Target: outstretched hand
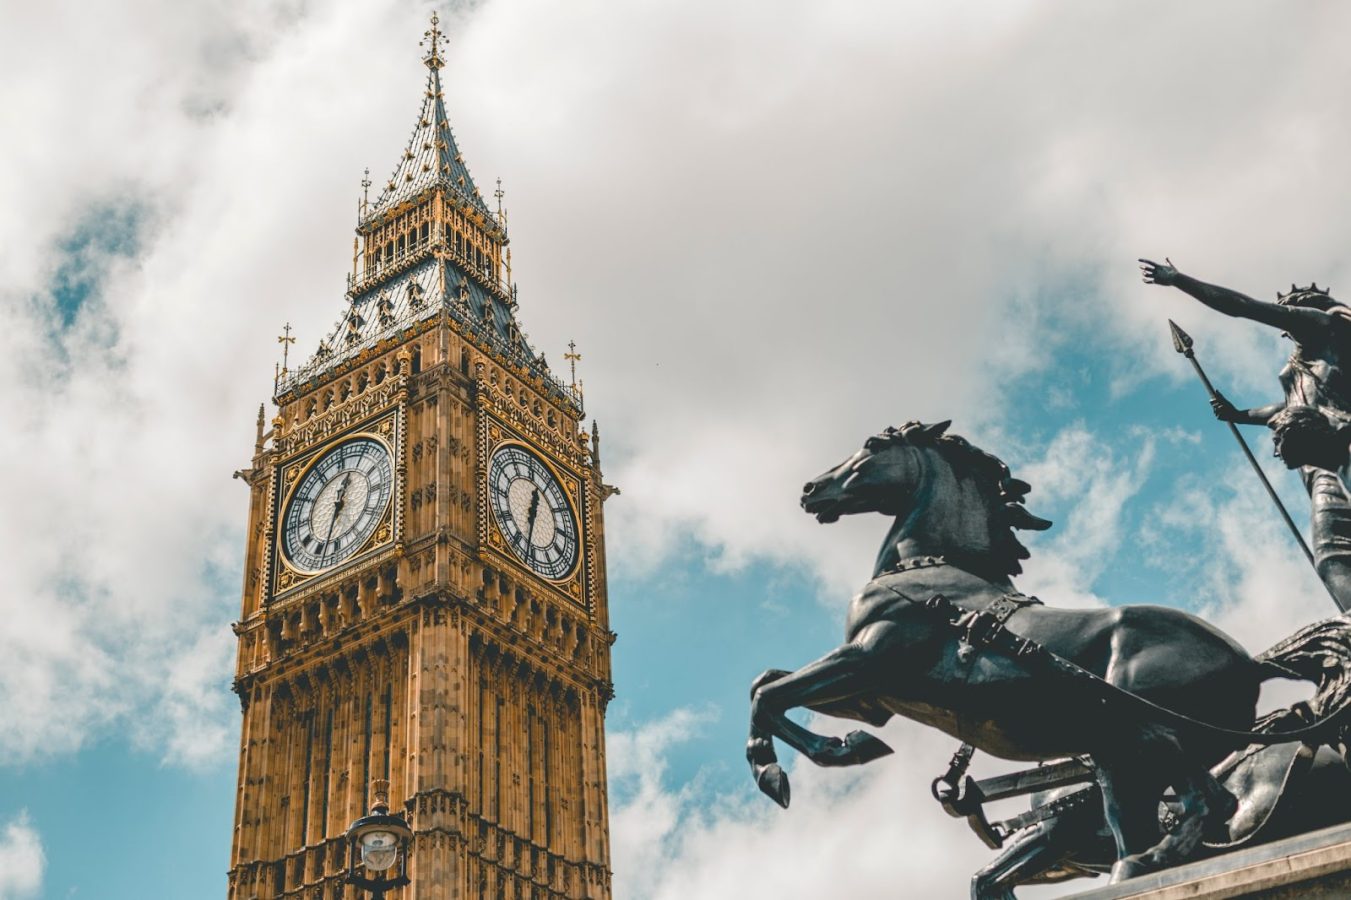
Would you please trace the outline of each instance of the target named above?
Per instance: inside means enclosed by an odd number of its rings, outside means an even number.
[[[1216,418],[1225,422],[1238,422],[1242,417],[1242,413],[1221,393],[1217,390],[1210,404]]]
[[[1139,261],[1144,282],[1166,286],[1170,286],[1176,283],[1179,273],[1168,258],[1165,258],[1165,264],[1160,264],[1142,257]]]

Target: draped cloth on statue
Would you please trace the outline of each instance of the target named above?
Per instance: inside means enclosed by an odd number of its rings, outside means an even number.
[[[1286,397],[1286,407],[1305,406],[1318,410],[1337,429],[1351,427],[1351,373],[1342,363],[1351,363],[1351,346],[1342,346],[1334,337],[1320,347],[1309,349],[1298,345],[1279,375]],[[1308,465],[1301,469],[1301,476],[1311,501],[1311,525],[1312,547],[1318,569],[1335,593],[1340,593],[1340,585],[1345,579],[1330,574],[1329,569],[1351,569],[1351,493],[1347,486],[1351,473],[1351,457],[1336,473]],[[1329,314],[1351,323],[1351,308],[1339,304],[1327,310]]]

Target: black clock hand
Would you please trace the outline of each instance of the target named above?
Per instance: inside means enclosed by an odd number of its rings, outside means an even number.
[[[539,509],[540,493],[538,487],[534,487],[531,501],[528,513],[528,523],[526,531],[527,540],[529,545],[533,546],[533,532]]]
[[[346,491],[351,478],[351,472],[348,471],[338,489],[335,501],[334,509],[329,528],[323,546],[327,546],[331,537],[343,505]]]

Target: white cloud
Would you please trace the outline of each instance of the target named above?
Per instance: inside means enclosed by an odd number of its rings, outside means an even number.
[[[1048,443],[1043,457],[1019,468],[1016,474],[1034,486],[1028,501],[1030,509],[1047,502],[1065,509],[1046,539],[1037,541],[1032,557],[1024,565],[1027,574],[1020,582],[1020,589],[1060,606],[1100,606],[1104,601],[1093,592],[1093,583],[1106,570],[1126,540],[1124,514],[1129,503],[1138,495],[1155,462],[1160,436],[1139,430],[1132,434],[1126,446],[1113,446],[1078,422],[1061,430]]]
[[[1159,550],[1156,565],[1173,567],[1186,584],[1203,588],[1199,613],[1235,637],[1254,654],[1306,624],[1336,614],[1336,608],[1248,466],[1238,463],[1220,471],[1213,480],[1184,482],[1174,496],[1151,515],[1155,523],[1144,538]],[[1302,496],[1285,498],[1297,524],[1307,521],[1308,500]],[[1268,465],[1268,476],[1277,487],[1288,487],[1294,476]],[[1180,560],[1169,550],[1179,545],[1197,547],[1196,552]]]
[[[42,885],[46,862],[40,835],[32,825],[25,809],[5,824],[0,833],[0,900],[23,900],[38,895]]]
[[[164,762],[192,767],[218,762],[223,747],[233,746],[237,736],[235,716],[239,707],[234,696],[221,688],[220,673],[229,671],[235,660],[235,642],[231,631],[209,628],[171,659],[165,661],[165,676],[158,713],[138,724],[137,741],[153,750],[162,748]]]
[[[1259,292],[1296,278],[1330,277],[1345,266],[1342,210],[1319,200],[1347,175],[1321,156],[1342,142],[1346,86],[1328,36],[1345,11],[1307,18],[1252,4],[1216,23],[1215,7],[1078,8],[1036,3],[1010,4],[998,19],[965,4],[832,5],[687,3],[618,9],[592,3],[544,14],[529,5],[492,4],[465,37],[478,65],[505,43],[548,68],[549,80],[514,65],[488,93],[465,92],[458,110],[465,134],[488,135],[488,155],[506,162],[527,321],[554,346],[574,332],[583,345],[589,396],[608,437],[610,475],[626,492],[611,508],[617,566],[657,556],[673,523],[688,527],[732,564],[750,554],[811,562],[834,581],[847,540],[825,537],[794,509],[797,486],[877,429],[910,418],[956,418],[963,433],[1030,400],[1002,393],[1009,372],[1052,365],[1057,343],[1086,332],[1112,354],[1098,363],[1123,388],[1160,373],[1182,378],[1161,326],[1167,314],[1193,329],[1212,372],[1258,398],[1272,392],[1272,334],[1215,316],[1178,294],[1139,284],[1135,256],[1166,252],[1198,273]],[[564,230],[587,236],[597,253],[554,239]],[[520,110],[511,128],[485,130],[476,124]],[[547,285],[548,303],[530,303],[532,285]],[[535,161],[539,146],[550,146],[550,165]]]
[[[626,874],[622,881],[631,896],[647,896],[656,882],[672,863],[669,842],[691,805],[697,802],[697,781],[672,788],[666,784],[666,753],[670,747],[694,736],[694,730],[716,718],[715,711],[681,709],[632,731],[611,731],[607,736],[607,771],[613,802],[610,818],[612,857],[624,860]]]

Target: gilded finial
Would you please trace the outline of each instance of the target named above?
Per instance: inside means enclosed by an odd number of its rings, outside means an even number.
[[[571,387],[574,392],[578,391],[578,384],[576,376],[576,363],[582,359],[582,355],[576,352],[576,346],[575,341],[571,340],[568,345],[570,351],[564,354],[564,359],[569,361],[571,374]]]
[[[371,792],[373,796],[373,802],[371,808],[372,813],[378,815],[386,815],[389,810],[389,800],[390,782],[386,779],[376,779],[371,782]]]
[[[368,203],[368,193],[373,181],[369,178],[370,172],[369,166],[364,169],[363,179],[360,183],[363,191],[361,204],[363,215],[366,210]]]
[[[439,17],[434,10],[430,20],[431,27],[424,33],[424,40],[419,44],[428,47],[428,53],[423,62],[431,69],[438,69],[444,67],[444,61],[440,53],[440,45],[443,35],[439,28]]]
[[[494,195],[497,201],[496,219],[499,227],[505,230],[507,222],[507,215],[503,206],[503,200],[505,193],[502,187],[502,180],[499,176],[496,180],[496,188]]]
[[[279,374],[281,379],[286,378],[289,373],[288,367],[289,355],[289,346],[296,343],[296,339],[291,335],[292,328],[288,321],[284,327],[284,334],[276,339],[283,346],[283,358]]]

